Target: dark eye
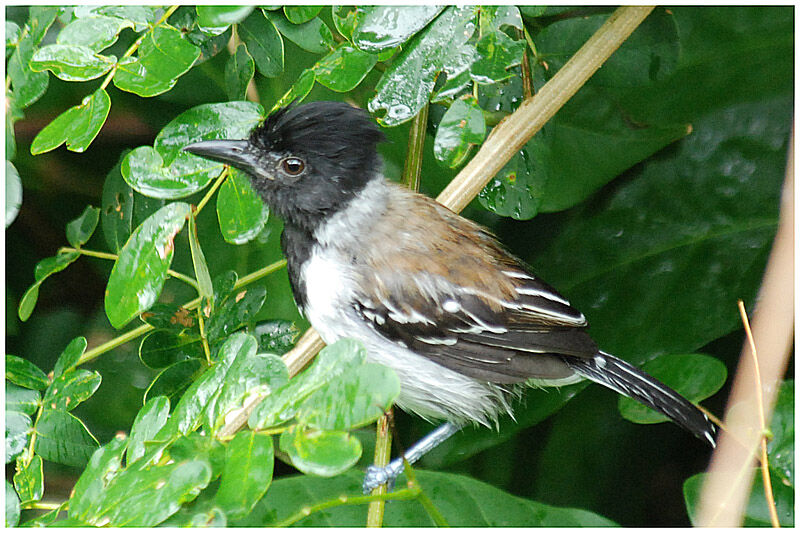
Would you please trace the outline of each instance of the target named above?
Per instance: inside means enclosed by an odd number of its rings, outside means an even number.
[[[291,176],[297,176],[303,172],[305,168],[305,164],[303,160],[296,157],[287,157],[281,161],[281,165],[284,172]]]

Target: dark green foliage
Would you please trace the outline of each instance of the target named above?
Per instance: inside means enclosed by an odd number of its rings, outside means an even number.
[[[347,339],[325,348],[308,367],[292,379],[281,357],[308,325],[296,312],[279,252],[280,221],[273,219],[243,173],[181,151],[191,141],[244,137],[273,110],[296,100],[345,100],[369,110],[392,142],[381,146],[387,177],[398,180],[405,162],[410,119],[430,106],[422,170],[422,192],[435,196],[525,97],[540,90],[607,19],[612,8],[569,6],[98,6],[8,6],[6,25],[6,330],[6,455],[6,525],[11,526],[364,526],[367,507],[359,503],[361,468],[371,462],[373,442],[369,426],[396,400],[400,386],[393,371],[366,361],[364,346]],[[480,221],[587,315],[601,348],[631,361],[720,414],[740,345],[737,298],[752,308],[775,232],[793,105],[793,15],[790,7],[657,8],[591,79],[487,185],[465,213]],[[541,526],[690,525],[709,452],[671,425],[651,425],[664,419],[635,403],[581,383],[554,389],[528,391],[496,428],[465,428],[425,458],[415,476],[422,490],[450,526]],[[794,523],[794,385],[789,379],[780,387],[768,455],[779,516],[786,527]],[[400,477],[401,500],[387,502],[384,526],[432,526],[438,523]],[[759,474],[745,515],[747,525],[769,525]],[[398,446],[409,445],[429,427],[396,412]],[[45,491],[59,508],[36,511]],[[247,426],[233,436],[225,432],[236,419]],[[291,477],[276,457],[305,474]]]

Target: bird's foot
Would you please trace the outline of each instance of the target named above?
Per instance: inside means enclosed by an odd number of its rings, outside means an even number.
[[[368,466],[362,485],[363,494],[369,494],[374,489],[386,483],[388,491],[393,491],[396,479],[403,470],[403,466],[402,462],[393,462],[384,467],[374,465]]]

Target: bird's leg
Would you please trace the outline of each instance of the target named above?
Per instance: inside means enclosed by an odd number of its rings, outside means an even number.
[[[373,465],[368,468],[362,485],[363,491],[366,495],[380,485],[386,484],[390,490],[393,488],[396,478],[404,469],[404,457],[410,465],[414,463],[427,453],[456,433],[461,427],[452,423],[448,422],[443,424],[421,439],[406,451],[404,455],[395,459],[384,467]]]

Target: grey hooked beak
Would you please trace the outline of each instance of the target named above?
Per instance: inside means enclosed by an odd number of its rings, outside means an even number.
[[[257,161],[251,150],[248,140],[210,140],[208,141],[201,141],[185,146],[182,150],[202,157],[223,163],[254,174],[257,166]]]

